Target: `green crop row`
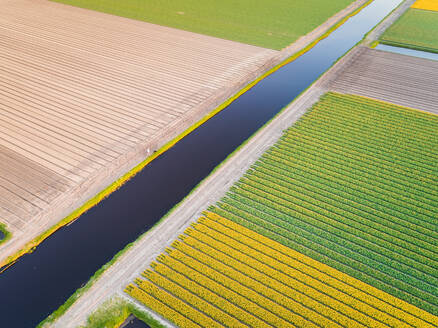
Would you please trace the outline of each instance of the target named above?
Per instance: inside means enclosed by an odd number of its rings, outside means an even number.
[[[288,225],[281,221],[277,221],[273,216],[271,220],[262,219],[262,216],[268,217],[269,216],[241,203],[235,202],[235,206],[228,204],[234,202],[228,199],[227,203],[220,203],[218,207],[211,207],[210,210],[262,235],[293,249],[331,267],[336,269],[379,289],[417,306],[431,313],[436,313],[436,305],[431,304],[426,300],[421,297],[417,297],[414,293],[393,286],[394,280],[379,271],[361,264],[353,259],[348,258],[344,258],[343,254],[339,254],[323,244],[319,244],[308,239],[301,233],[300,229],[296,228],[292,225]]]
[[[422,140],[417,139],[418,143],[410,142],[406,135],[395,135],[382,129],[381,133],[376,132],[376,129],[372,129],[372,126],[367,127],[363,122],[355,122],[353,127],[348,125],[350,124],[338,116],[332,117],[316,112],[315,115],[317,119],[312,125],[308,124],[305,128],[301,125],[299,129],[290,130],[288,134],[299,133],[313,138],[316,136],[313,132],[330,138],[337,143],[346,146],[361,147],[374,153],[387,160],[392,160],[396,163],[401,164],[400,160],[408,160],[410,164],[418,162],[428,170],[435,169],[430,164],[430,156],[435,157],[435,154],[429,154],[434,147],[428,145]],[[380,142],[376,143],[376,139],[382,138],[391,136],[391,140],[387,142]],[[421,144],[421,148],[417,147]]]
[[[301,158],[301,162],[309,160],[315,163],[321,163],[322,168],[328,167],[328,169],[336,170],[336,172],[342,172],[342,170],[347,170],[346,177],[350,177],[354,174],[354,179],[361,178],[365,185],[369,185],[373,187],[377,187],[387,196],[393,196],[393,198],[403,197],[402,201],[406,201],[416,207],[424,208],[435,213],[436,209],[434,205],[436,201],[434,195],[423,191],[427,188],[417,189],[415,183],[411,181],[407,182],[400,179],[400,181],[393,178],[390,170],[383,167],[379,169],[363,161],[361,166],[360,157],[351,155],[346,151],[338,150],[334,149],[330,151],[324,147],[320,147],[305,143],[305,138],[300,138],[305,145],[296,146],[288,142],[282,142],[276,145],[269,153],[286,160],[297,157]],[[409,195],[409,189],[413,195]],[[403,191],[403,195],[399,194]]]
[[[360,157],[351,155],[345,151],[334,149],[330,151],[322,147],[315,146],[311,144],[307,144],[298,146],[286,144],[282,142],[269,152],[278,157],[288,160],[288,156],[299,157],[301,161],[308,160],[317,163],[321,162],[321,168],[324,165],[330,169],[335,167],[338,171],[348,169],[347,176],[351,176],[354,172],[354,178],[361,177],[366,185],[377,186],[386,193],[391,192],[397,196],[396,190],[405,193],[402,195],[410,201],[413,197],[415,201],[414,206],[425,207],[432,211],[436,210],[432,205],[436,202],[434,195],[425,192],[426,188],[416,188],[416,184],[411,181],[395,180],[392,176],[391,170],[382,166],[380,170],[363,161],[361,166]],[[409,197],[409,190],[415,195]],[[301,138],[304,144],[305,138]]]
[[[346,232],[358,235],[371,243],[370,247],[382,254],[388,254],[390,257],[395,256],[400,256],[400,260],[411,266],[436,277],[438,274],[438,264],[432,258],[428,258],[423,254],[416,253],[411,251],[412,245],[402,239],[396,238],[386,233],[385,225],[378,230],[373,228],[372,225],[366,225],[362,223],[360,212],[356,214],[348,209],[341,209],[336,201],[332,201],[321,195],[315,195],[307,190],[298,187],[292,188],[283,187],[273,179],[267,180],[254,176],[248,176],[248,179],[242,182],[248,185],[266,191],[274,195],[287,199],[291,197],[296,197],[296,203],[324,214],[329,218],[336,218],[332,225]],[[381,245],[375,244],[380,241]],[[398,246],[403,244],[405,247]],[[342,219],[337,221],[338,217]]]
[[[416,258],[422,263],[429,265],[438,270],[438,263],[434,260],[435,254],[427,249],[422,248],[421,251],[414,245],[421,245],[423,244],[409,234],[416,233],[414,229],[405,229],[399,225],[395,224],[390,220],[386,220],[370,209],[347,199],[339,196],[321,188],[317,188],[306,184],[297,179],[292,181],[285,180],[285,176],[276,173],[260,167],[257,171],[253,171],[247,175],[248,179],[252,180],[276,189],[281,190],[288,194],[291,189],[303,195],[308,195],[319,201],[322,201],[331,205],[340,207],[357,217],[367,216],[370,220],[364,225],[361,219],[358,225],[367,227],[368,233],[381,236],[381,238],[393,245],[389,248],[394,247],[407,257]],[[347,213],[346,218],[351,217]]]
[[[357,183],[362,177],[358,174],[342,174],[342,172],[333,167],[324,166],[320,163],[313,162],[310,160],[305,161],[301,158],[297,158],[295,161],[291,161],[279,158],[277,154],[273,155],[269,154],[264,154],[263,159],[267,158],[286,167],[291,167],[308,172],[312,170],[317,171],[319,176],[328,180],[336,185],[340,185],[350,192],[354,192],[356,194],[374,201],[402,214],[409,220],[432,230],[434,230],[433,217],[419,213],[418,208],[407,207],[405,203],[393,197],[387,196],[386,197],[384,189],[363,183]]]
[[[300,128],[289,130],[285,135],[286,139],[290,135],[307,136],[308,139],[314,140],[314,142],[321,140],[339,147],[344,147],[353,152],[359,152],[386,164],[392,166],[396,165],[405,168],[405,170],[409,170],[409,173],[414,176],[417,174],[416,165],[412,165],[412,163],[406,163],[398,158],[390,158],[388,154],[385,151],[385,144],[379,143],[374,143],[377,137],[371,132],[367,132],[368,135],[372,134],[374,137],[369,140],[357,134],[348,131],[344,132],[341,128],[337,128],[332,126],[326,128],[322,122],[318,127],[308,126],[303,130]],[[426,167],[420,169],[426,173],[437,171],[430,160],[434,157],[426,156],[427,152],[431,152],[423,142],[421,147],[425,152],[422,165]],[[399,140],[395,138],[391,138],[391,143],[398,144]],[[420,148],[420,145],[409,145],[410,149]],[[403,154],[403,148],[397,147],[398,153]],[[378,153],[375,152],[379,149]]]
[[[438,200],[438,194],[425,184],[420,186],[418,181],[424,181],[424,177],[410,177],[406,176],[400,177],[401,173],[406,171],[396,166],[384,163],[380,163],[379,167],[376,167],[375,159],[370,156],[365,155],[337,145],[333,145],[328,149],[326,141],[322,140],[315,141],[311,138],[304,135],[298,135],[293,139],[288,139],[285,137],[276,145],[279,149],[281,146],[296,149],[301,149],[307,153],[313,154],[317,151],[321,150],[326,157],[329,156],[329,158],[336,157],[335,164],[346,163],[350,165],[356,165],[355,168],[360,172],[367,172],[376,175],[383,180],[378,181],[386,184],[401,187],[407,192],[412,188],[419,197],[423,197],[427,199],[434,200]],[[299,146],[293,142],[300,140]]]
[[[318,114],[314,113],[318,120],[314,119],[313,124],[307,124],[298,128],[289,130],[285,135],[294,134],[306,135],[309,137],[316,140],[323,138],[341,146],[351,149],[357,149],[372,156],[387,162],[411,168],[414,162],[414,168],[420,158],[419,164],[423,171],[436,171],[436,167],[433,166],[428,153],[432,153],[433,147],[421,142],[416,145],[412,143],[404,147],[402,142],[407,140],[408,138],[404,136],[394,136],[387,132],[385,137],[391,140],[387,142],[380,142],[384,136],[380,136],[373,130],[367,130],[361,122],[354,123],[360,126],[359,132],[352,129],[346,129],[347,123],[340,122],[338,127],[335,120],[331,118],[320,119]],[[414,156],[409,155],[410,152],[415,152]],[[421,151],[413,149],[419,149],[421,143]]]
[[[267,158],[263,158],[260,165],[260,169],[266,168],[270,170],[281,174],[293,181],[299,180],[306,184],[313,186],[322,190],[336,194],[346,200],[365,206],[371,211],[391,222],[397,223],[395,227],[397,230],[397,225],[403,226],[411,229],[407,235],[413,236],[418,240],[423,240],[428,243],[419,244],[422,248],[426,248],[435,251],[436,247],[435,231],[434,226],[420,220],[414,217],[403,214],[395,207],[391,206],[391,204],[372,195],[357,191],[352,185],[346,186],[333,179],[330,175],[324,174],[316,166],[315,168],[288,166]]]
[[[323,222],[324,216],[314,211],[308,209],[295,203],[289,203],[275,196],[262,192],[253,188],[247,188],[251,191],[236,188],[230,197],[238,201],[254,208],[275,218],[275,222],[280,222],[285,227],[299,231],[306,238],[313,242],[325,245],[339,254],[344,255],[346,260],[353,259],[358,262],[369,268],[378,269],[382,277],[388,278],[388,276],[395,278],[394,283],[400,288],[414,293],[432,301],[435,299],[428,294],[436,290],[434,285],[429,283],[427,279],[427,275],[390,258],[386,258],[375,251],[363,247],[364,241],[358,240],[358,236],[354,236],[348,233],[348,231],[340,232],[327,224]],[[266,215],[266,219],[271,218]]]

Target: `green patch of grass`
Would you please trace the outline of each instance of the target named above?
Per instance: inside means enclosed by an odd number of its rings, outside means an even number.
[[[11,238],[11,234],[7,229],[5,224],[1,223],[0,224],[0,244],[4,243],[5,242]]]
[[[438,53],[438,12],[416,9],[410,9],[385,32],[381,38],[381,42],[388,45],[396,46]]]
[[[99,307],[99,309],[92,313],[87,320],[87,324],[80,328],[118,328],[131,315],[133,315],[153,328],[164,328],[164,326],[156,320],[152,318],[149,314],[140,310],[132,304],[119,297],[116,297],[107,301]]]
[[[336,0],[332,1],[318,0],[279,0],[275,1],[259,0],[224,0],[220,1],[212,0],[175,0],[171,1],[145,0],[53,0],[58,2],[148,22],[249,44],[275,49],[282,49],[320,25],[332,16],[349,5],[354,0]]]
[[[210,210],[317,260],[436,315],[438,311],[438,258],[436,254],[438,202],[438,169],[436,165],[438,148],[438,116],[360,97],[328,93],[308,112],[270,149],[259,160],[227,194],[218,205]]]

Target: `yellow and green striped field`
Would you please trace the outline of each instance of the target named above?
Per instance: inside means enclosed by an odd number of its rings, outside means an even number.
[[[152,265],[153,269],[145,271],[143,279],[137,279],[136,283],[126,288],[126,292],[169,320],[182,327],[198,326],[203,327],[288,327],[292,326],[311,327],[430,327],[438,323],[438,318],[418,308],[291,249],[223,217],[207,212],[205,216],[190,228],[162,255]]]
[[[213,206],[145,271],[144,275],[126,288],[126,292],[166,319],[183,327],[438,327],[438,221],[438,116],[356,96],[328,93],[315,105],[268,151],[259,160],[217,205]]]

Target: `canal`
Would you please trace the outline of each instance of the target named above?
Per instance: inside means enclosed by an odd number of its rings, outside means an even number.
[[[310,85],[360,40],[371,29],[396,7],[403,0],[375,0],[357,15],[353,17],[308,52],[264,79],[254,87],[150,164],[121,188],[70,225],[59,230],[45,241],[32,253],[24,256],[15,264],[0,275],[0,327],[26,328],[34,327],[65,302],[68,297],[87,282],[92,275],[126,245],[153,226],[157,221],[179,202],[223,160],[285,106]]]

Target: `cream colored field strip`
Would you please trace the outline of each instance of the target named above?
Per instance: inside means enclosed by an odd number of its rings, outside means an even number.
[[[412,8],[421,9],[425,10],[438,11],[438,1],[436,0],[417,0],[412,6]]]
[[[431,60],[372,49],[364,48],[360,54],[349,66],[344,69],[330,86],[332,90],[343,93],[355,94],[389,102],[399,105],[427,111],[438,114],[438,61]]]
[[[216,98],[218,93],[249,76],[277,52],[256,47],[81,9],[41,0],[0,0],[0,222],[6,222],[11,229],[22,229],[40,212],[50,207],[58,196],[85,182],[104,168],[140,146],[146,149],[150,140],[165,139],[191,112]]]
[[[140,301],[167,319],[183,326],[190,323],[205,327],[271,327],[287,327],[291,326],[310,327],[432,327],[438,324],[437,317],[319,262],[231,221],[208,212],[206,217],[202,218],[182,235],[178,241],[152,264],[152,270],[147,270],[144,274],[146,280],[140,279],[126,289],[127,293]]]

